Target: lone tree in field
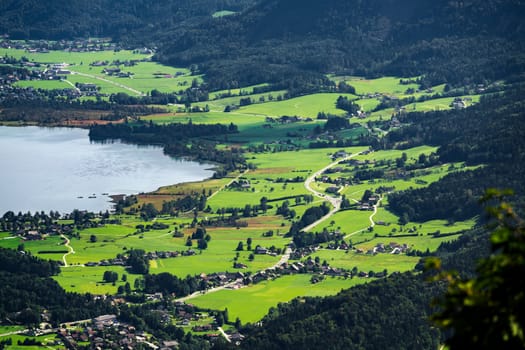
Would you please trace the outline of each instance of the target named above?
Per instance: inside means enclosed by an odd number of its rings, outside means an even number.
[[[244,248],[243,242],[241,240],[238,244],[237,249],[236,247],[236,251],[242,251]]]
[[[105,271],[103,275],[103,279],[104,281],[109,283],[116,282],[118,279],[118,273],[117,273],[113,271]]]

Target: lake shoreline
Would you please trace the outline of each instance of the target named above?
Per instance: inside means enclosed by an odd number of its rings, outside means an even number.
[[[86,129],[76,127],[0,126],[0,158],[4,163],[3,185],[0,189],[3,194],[0,212],[55,211],[69,213],[76,209],[96,212],[114,209],[116,196],[123,195],[137,195],[143,193],[154,193],[165,187],[183,183],[207,180],[212,178],[216,164],[165,155],[162,147],[135,145],[116,141],[111,143],[99,144],[90,141]]]

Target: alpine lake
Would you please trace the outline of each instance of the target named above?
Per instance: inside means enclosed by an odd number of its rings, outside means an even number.
[[[178,183],[203,180],[213,175],[213,165],[167,156],[161,146],[138,146],[117,141],[102,143],[90,142],[87,129],[73,128],[47,128],[34,126],[18,127],[0,126],[0,215],[8,211],[18,212],[53,211],[68,213],[75,209],[95,212],[111,210],[113,204],[110,195],[127,195],[153,191],[162,186]]]

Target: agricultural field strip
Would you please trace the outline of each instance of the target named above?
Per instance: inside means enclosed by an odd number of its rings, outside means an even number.
[[[145,96],[145,94],[137,90],[125,85],[104,78],[89,74],[77,72],[78,71],[71,71],[72,74],[77,75],[83,76],[89,78],[98,80],[103,81],[110,84],[127,90],[132,92],[137,95],[141,96]]]

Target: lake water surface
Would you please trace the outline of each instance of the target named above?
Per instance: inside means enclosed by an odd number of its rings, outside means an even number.
[[[164,155],[161,147],[131,145],[118,142],[110,143],[91,143],[88,136],[88,130],[68,128],[16,127],[0,127],[0,216],[8,210],[27,212],[57,210],[61,213],[68,213],[74,209],[87,210],[96,212],[111,209],[112,204],[108,195],[121,194],[133,194],[155,190],[161,186],[183,182],[203,180],[213,175],[212,165],[174,158]]]

